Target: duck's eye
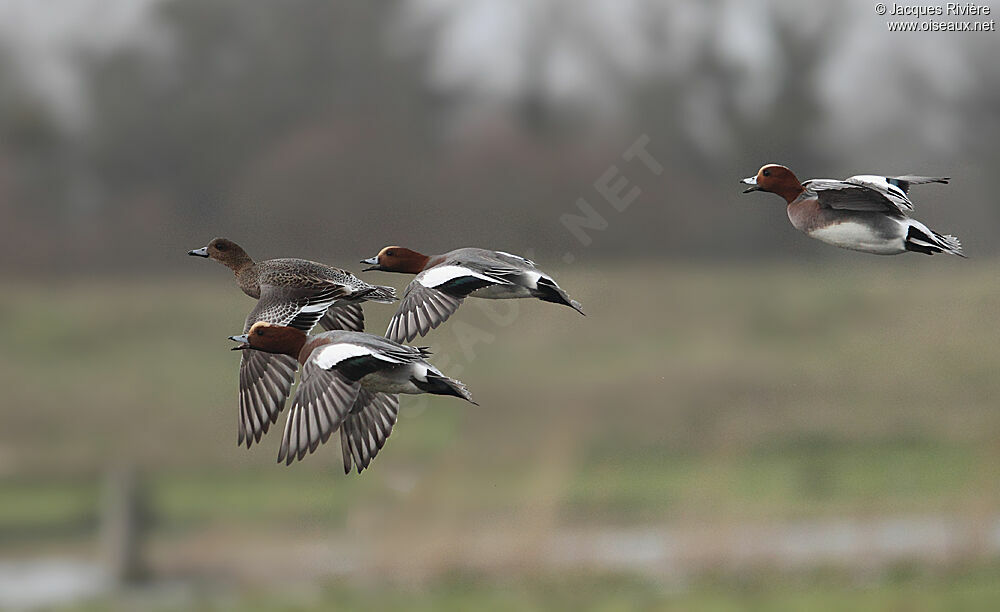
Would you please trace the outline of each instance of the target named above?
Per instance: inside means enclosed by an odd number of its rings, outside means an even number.
[[[390,250],[385,253],[385,255],[390,257],[394,255],[393,251]]]
[[[762,174],[764,177],[768,177],[772,174],[771,173],[769,169],[764,169],[766,170],[763,170]]]
[[[259,336],[263,336],[264,335],[264,331],[262,328],[258,328],[255,333]]]
[[[220,251],[224,251],[228,248],[224,243],[220,243],[216,245],[215,244],[215,248]]]

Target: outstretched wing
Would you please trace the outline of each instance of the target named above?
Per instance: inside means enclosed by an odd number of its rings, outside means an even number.
[[[502,251],[494,251],[494,256],[495,258],[508,264],[521,267],[536,268],[537,266],[535,262],[522,256],[509,253]]]
[[[290,393],[298,363],[293,357],[248,350],[242,352],[239,379],[239,430],[238,443],[250,447],[254,441],[259,441],[277,419]],[[336,301],[345,295],[346,289],[339,285],[331,285],[322,290],[299,290],[262,285],[260,298],[246,319],[244,333],[248,332],[254,323],[261,321],[294,327],[308,333]],[[363,325],[363,314],[357,304],[337,304],[330,319],[331,324],[348,325]]]
[[[899,215],[914,208],[903,190],[896,186],[883,181],[886,188],[882,189],[870,181],[860,180],[866,177],[852,177],[844,181],[839,181],[824,179],[814,179],[802,183],[807,193],[815,194],[821,206],[828,208],[858,211],[878,212]]]
[[[302,378],[286,420],[285,428],[278,456],[278,462],[284,461],[289,465],[296,459],[301,460],[307,453],[311,453],[337,429],[354,404],[360,389],[360,384],[349,380],[341,373],[335,370],[326,370],[310,362],[303,369]]]
[[[913,205],[908,196],[910,185],[933,183],[948,183],[949,177],[930,177],[911,175],[889,177],[874,175],[856,175],[841,181],[826,179],[815,179],[807,181],[803,184],[807,191],[816,195],[821,205],[829,208],[862,211],[869,211],[900,215],[913,210]]]
[[[502,276],[506,274],[519,274],[518,270],[497,268],[497,273],[479,271],[467,266],[449,263],[431,268],[417,275],[407,288],[398,310],[391,320],[385,337],[397,342],[404,342],[426,334],[432,329],[436,328],[455,312],[466,296],[479,289],[492,285],[509,284]]]
[[[303,370],[301,380],[286,421],[285,432],[277,460],[289,463],[312,452],[336,430],[356,405],[363,392],[359,382],[366,375],[384,367],[419,361],[427,355],[426,350],[397,344],[381,338],[374,337],[361,342],[333,342],[314,349]],[[372,447],[360,432],[357,437],[360,461],[370,460],[381,446],[374,442],[378,448]],[[375,423],[367,424],[366,417],[353,425],[358,431],[370,432]],[[363,412],[362,408],[370,402],[366,394],[357,410]],[[384,437],[388,436],[391,426],[385,432]],[[368,450],[363,453],[359,451],[363,447]]]
[[[345,474],[350,473],[353,463],[359,473],[368,466],[384,445],[396,422],[398,411],[398,397],[394,395],[369,392],[362,387],[351,411],[344,420],[340,429],[341,443]]]
[[[262,285],[260,298],[254,310],[257,314],[257,320],[263,320],[280,325],[294,327],[308,333],[331,307],[338,301],[349,296],[349,288],[338,284],[330,284],[320,288],[303,289]]]
[[[920,184],[937,183],[946,184],[950,181],[950,177],[931,177],[912,175],[904,175],[893,177],[874,177],[883,179],[892,184],[900,188],[904,193],[908,193],[910,185]]]
[[[365,322],[364,315],[361,305],[356,303],[337,303],[330,307],[320,320],[319,323],[324,329],[329,330],[364,331]]]
[[[249,448],[254,441],[259,441],[277,419],[291,390],[298,365],[296,359],[286,355],[272,354],[254,350],[246,350],[242,352],[239,374],[239,405],[238,444],[245,444]]]

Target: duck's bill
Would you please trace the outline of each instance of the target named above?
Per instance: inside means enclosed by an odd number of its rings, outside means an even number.
[[[757,184],[756,176],[752,177],[748,177],[741,180],[741,183],[746,184],[751,186],[742,192],[744,193],[748,193],[760,190],[760,188]]]
[[[244,335],[232,336],[228,339],[238,343],[239,344],[230,350],[242,350],[251,348],[248,341],[248,337],[245,333]]]
[[[188,252],[189,256],[210,257],[207,251],[207,247],[203,247],[201,248],[192,250]]]
[[[373,257],[361,260],[359,263],[370,264],[370,266],[361,270],[363,271],[378,270],[382,269],[380,268],[378,260],[378,256]]]

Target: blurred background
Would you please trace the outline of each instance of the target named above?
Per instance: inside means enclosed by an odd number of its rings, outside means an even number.
[[[0,607],[19,609],[735,609],[1000,609],[1000,379],[998,210],[992,184],[1000,163],[1000,40],[997,33],[890,33],[870,1],[400,0],[381,2],[216,0],[0,0],[0,533]],[[357,261],[392,243],[435,254],[461,246],[496,248],[532,257],[584,305],[588,316],[538,301],[471,301],[427,339],[442,370],[468,383],[481,407],[442,398],[404,398],[397,429],[368,472],[343,476],[336,439],[291,468],[274,464],[282,424],[250,450],[236,446],[237,355],[227,349],[253,303],[219,264],[185,256],[217,235],[235,239],[255,258],[300,256],[360,271]],[[915,188],[916,217],[962,239],[970,258],[865,255],[828,247],[793,230],[776,195],[742,193],[737,181],[769,162],[787,164],[803,179],[867,173],[949,175],[953,183]],[[370,331],[382,333],[393,308],[368,306]],[[403,289],[410,277],[369,271],[362,278]]]

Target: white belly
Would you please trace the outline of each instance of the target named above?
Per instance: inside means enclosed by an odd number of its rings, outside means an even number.
[[[864,224],[847,221],[830,226],[816,229],[808,233],[810,236],[826,243],[843,248],[876,254],[887,255],[905,252],[904,243],[905,232],[901,223],[899,236],[887,237]]]

